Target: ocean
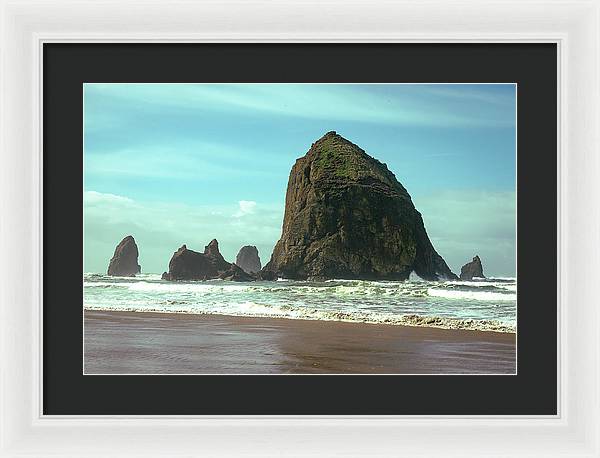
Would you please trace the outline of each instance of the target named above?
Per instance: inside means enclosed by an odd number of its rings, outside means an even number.
[[[429,282],[414,278],[404,281],[379,281],[333,280],[322,282],[280,280],[275,282],[257,282],[241,283],[219,280],[199,282],[164,282],[158,274],[141,274],[135,277],[114,277],[93,273],[84,273],[84,309],[89,310],[204,314],[281,318],[307,320],[339,321],[401,325],[508,332],[516,332],[516,307],[517,287],[515,278],[493,278],[462,281]]]

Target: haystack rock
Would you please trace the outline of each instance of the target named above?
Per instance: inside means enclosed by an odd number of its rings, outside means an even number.
[[[407,191],[398,181],[386,165],[366,154],[362,149],[334,132],[329,132],[313,144],[307,154],[297,160],[291,170],[287,190],[282,235],[275,247],[270,261],[263,270],[285,278],[296,279],[381,279],[406,280],[413,271],[425,280],[452,279],[457,278],[434,248],[426,232],[421,215],[415,208]]]
[[[477,254],[472,260],[472,261],[462,266],[460,276],[460,280],[472,280],[474,277],[485,278],[481,261]]]
[[[255,273],[261,271],[261,263],[258,252],[257,247],[248,245],[241,248],[237,255],[235,264],[243,269],[246,273]]]
[[[128,235],[117,245],[112,258],[109,263],[107,274],[111,276],[134,276],[141,272],[141,267],[138,263],[138,257],[139,255],[138,248],[134,239],[131,235]]]

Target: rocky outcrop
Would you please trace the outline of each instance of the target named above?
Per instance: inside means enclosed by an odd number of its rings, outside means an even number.
[[[273,271],[263,269],[255,274],[254,274],[257,280],[268,281],[275,281],[279,278],[278,277],[277,273]]]
[[[460,280],[472,280],[474,277],[485,278],[481,261],[477,254],[472,260],[472,261],[462,266],[460,276]]]
[[[270,271],[272,276],[294,279],[329,279],[333,278],[406,280],[413,271],[424,280],[457,279],[431,244],[425,229],[421,215],[414,207],[410,195],[386,166],[365,153],[362,149],[334,132],[329,132],[311,146],[307,154],[296,161],[289,176],[282,233],[269,262],[262,271]]]
[[[245,271],[242,268],[235,264],[231,264],[229,269],[227,271],[223,272],[219,275],[219,279],[242,282],[247,281],[254,281],[256,278]]]
[[[217,240],[213,239],[205,248],[203,253],[198,252],[188,249],[185,244],[177,250],[173,255],[169,263],[169,271],[163,273],[162,279],[171,281],[186,280],[207,280],[220,278],[222,279],[236,281],[252,281],[256,279],[253,276],[245,272],[239,267],[226,261],[220,253]]]
[[[173,281],[180,280],[204,280],[217,278],[219,274],[215,260],[204,253],[200,253],[189,249],[183,244],[173,255],[169,263],[169,271],[164,273],[162,279]]]
[[[139,254],[137,245],[134,239],[131,235],[128,235],[119,243],[115,249],[114,254],[109,263],[107,274],[111,276],[127,276],[131,277],[141,272],[141,267],[138,263],[138,258]]]
[[[241,268],[248,273],[255,273],[261,271],[261,263],[258,252],[257,247],[248,245],[241,248],[237,255],[235,264]]]
[[[226,270],[230,268],[231,264],[226,261],[221,254],[219,250],[218,241],[214,238],[206,247],[205,245],[204,255],[210,258],[213,262],[215,266],[218,271],[222,271]]]

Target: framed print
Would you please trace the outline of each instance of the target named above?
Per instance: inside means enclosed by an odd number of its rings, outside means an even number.
[[[473,3],[469,15],[448,4],[280,4],[257,14],[248,4],[182,3],[173,8],[145,2],[105,5],[54,2],[45,6],[3,3],[2,118],[3,158],[3,245],[2,332],[2,455],[241,455],[382,455],[407,454],[479,456],[598,456],[598,356],[594,272],[598,271],[600,218],[590,199],[598,190],[598,2],[540,5],[526,1],[511,9],[493,2]]]
[[[545,229],[556,219],[555,164],[519,152],[535,146],[547,151],[555,148],[556,45],[548,44],[440,45],[438,44],[172,44],[168,45],[82,44],[48,44],[44,46],[45,93],[45,160],[46,215],[61,215],[45,220],[46,272],[62,277],[60,247],[80,236],[84,264],[69,264],[79,282],[65,289],[65,281],[49,280],[45,292],[45,361],[61,359],[60,367],[45,363],[45,412],[57,414],[89,413],[238,414],[556,414],[556,320],[543,312],[554,303],[556,264],[550,255],[534,270],[528,264],[556,245],[556,232]],[[100,395],[106,381],[125,387],[134,376],[152,392],[158,382],[174,393],[167,402],[144,403],[145,396]],[[201,391],[217,392],[227,382],[230,402],[192,401],[184,388],[190,382]],[[390,399],[392,385],[409,392],[435,392],[427,402]],[[332,383],[342,391],[371,393],[367,398],[341,403],[327,395]],[[294,399],[243,396],[247,388],[259,394],[266,389],[274,393],[298,392]],[[468,402],[467,391],[494,391],[495,400]],[[463,71],[430,70],[439,67],[439,54]],[[66,291],[81,295],[82,300],[57,307]],[[64,225],[77,207],[84,226]],[[154,68],[161,55],[171,63],[161,73]],[[268,63],[276,60],[284,70],[274,78]],[[80,135],[69,135],[73,124],[84,125]],[[78,376],[66,377],[67,367],[78,367]],[[528,280],[524,286],[515,278],[518,270]],[[73,320],[70,333],[57,324]],[[90,404],[85,396],[90,390],[98,393]]]

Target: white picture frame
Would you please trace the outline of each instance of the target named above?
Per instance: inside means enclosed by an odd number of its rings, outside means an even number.
[[[458,3],[441,0],[394,2],[383,0],[361,1],[176,1],[1,1],[1,81],[0,254],[0,456],[262,456],[421,456],[600,457],[600,302],[599,298],[600,246],[600,2],[596,0],[549,1],[496,1],[466,0]],[[308,416],[218,416],[50,416],[42,414],[42,78],[41,46],[51,42],[551,42],[558,44],[558,204],[558,300],[559,344],[558,361],[559,413],[554,416]]]

